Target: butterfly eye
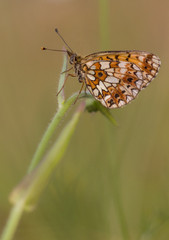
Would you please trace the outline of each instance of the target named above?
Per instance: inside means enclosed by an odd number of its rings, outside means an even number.
[[[73,63],[77,62],[77,55],[76,54],[72,54],[70,57],[70,62],[69,60],[70,64],[75,64]]]

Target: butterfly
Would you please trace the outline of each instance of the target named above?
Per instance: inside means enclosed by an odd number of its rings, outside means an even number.
[[[70,49],[66,51],[69,57],[69,63],[73,66],[75,75],[68,74],[72,76],[77,76],[80,83],[83,83],[82,88],[85,84],[90,93],[94,96],[95,99],[101,102],[101,104],[107,108],[118,108],[123,106],[127,104],[137,97],[140,91],[147,87],[150,83],[156,76],[159,70],[161,63],[159,57],[151,53],[144,51],[138,51],[134,50],[128,51],[104,51],[90,54],[85,57],[82,57],[73,52],[71,48],[67,44],[63,38],[59,33],[57,29],[55,30],[66,45]],[[53,49],[42,48],[42,50],[51,50]],[[56,51],[65,51],[63,50],[53,50]]]

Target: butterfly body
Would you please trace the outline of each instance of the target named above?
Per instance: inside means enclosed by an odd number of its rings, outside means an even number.
[[[81,68],[81,64],[82,58],[75,53],[73,53],[69,51],[67,51],[69,58],[69,62],[72,66],[73,64],[75,74],[78,78],[79,82],[81,82],[85,81],[85,75]]]
[[[135,98],[141,90],[145,88],[153,79],[157,75],[161,63],[159,57],[153,54],[143,51],[107,51],[95,53],[89,55],[83,58],[79,56],[75,53],[68,51],[67,52],[70,59],[70,64],[72,64],[74,68],[75,74],[78,78],[79,82],[85,82],[87,88],[91,94],[107,108],[117,108],[127,104]]]

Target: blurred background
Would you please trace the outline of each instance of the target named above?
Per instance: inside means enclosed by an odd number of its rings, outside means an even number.
[[[169,240],[169,82],[168,78],[169,74],[169,1],[145,0],[139,1],[77,0],[48,0],[10,1],[0,0],[0,96],[0,124],[1,128],[0,141],[0,231],[3,229],[11,208],[8,199],[10,192],[24,176],[38,144],[45,130],[57,109],[57,102],[56,95],[58,80],[62,65],[63,57],[62,53],[42,52],[39,47],[44,46],[62,50],[63,44],[54,31],[56,26],[74,51],[83,56],[102,50],[143,50],[157,54],[161,59],[162,65],[157,77],[147,89],[140,93],[138,98],[130,104],[120,109],[110,110],[118,124],[117,128],[99,113],[90,114],[86,111],[82,116],[65,155],[58,167],[45,192],[42,196],[37,207],[32,213],[24,214],[14,239],[19,240],[37,239],[82,240],[120,240],[124,239],[155,240]],[[70,78],[66,85],[65,90],[67,97],[79,90],[80,86],[77,79]],[[71,111],[61,123],[61,129],[71,117]],[[59,135],[57,130],[54,140]],[[77,107],[78,101],[72,110]]]

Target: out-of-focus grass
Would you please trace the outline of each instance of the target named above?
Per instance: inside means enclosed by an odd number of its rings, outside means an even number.
[[[110,47],[110,1],[108,0],[104,0],[106,1],[99,0],[98,8],[99,12],[99,21],[100,39],[100,43],[101,50],[109,49]]]
[[[118,174],[120,169],[119,168],[119,162],[116,166],[112,166],[112,171],[113,175],[112,179],[113,195],[112,199],[117,216],[117,220],[119,224],[120,230],[123,237],[123,238],[127,240],[130,239],[130,236],[128,228],[128,224],[126,219],[125,214],[123,207],[122,198],[120,190],[119,180],[119,176]],[[100,28],[100,32],[101,40],[100,38],[102,50],[103,49],[108,49],[110,45],[110,21],[109,23],[110,17],[110,1],[107,0],[105,1],[100,0],[99,3],[99,8]]]

